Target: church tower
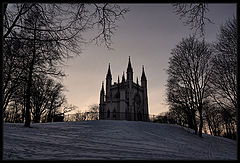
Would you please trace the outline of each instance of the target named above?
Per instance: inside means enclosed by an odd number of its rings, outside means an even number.
[[[147,83],[147,81],[144,70],[144,67],[142,67],[141,85],[139,83],[137,77],[136,84],[133,80],[133,70],[130,57],[129,55],[126,76],[126,80],[124,71],[123,73],[121,83],[118,75],[117,82],[112,83],[112,76],[111,72],[110,63],[109,64],[107,73],[106,78],[106,91],[104,91],[104,84],[102,81],[102,87],[100,93],[99,115],[99,119],[112,120],[119,120],[142,121],[149,121],[148,108]]]

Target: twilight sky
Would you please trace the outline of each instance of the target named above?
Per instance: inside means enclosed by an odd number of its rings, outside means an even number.
[[[126,73],[128,61],[128,56],[131,56],[131,61],[134,73],[134,82],[136,82],[136,77],[140,79],[143,64],[148,83],[148,92],[149,114],[157,114],[168,111],[168,106],[166,100],[166,90],[167,76],[166,71],[171,50],[180,42],[182,38],[186,37],[193,33],[188,26],[184,26],[181,20],[173,12],[171,4],[163,4],[121,4],[122,7],[129,7],[130,11],[125,15],[125,19],[117,23],[119,27],[113,38],[113,43],[112,47],[115,50],[108,50],[105,46],[90,45],[86,46],[80,55],[72,59],[68,60],[65,70],[67,77],[64,78],[63,82],[67,90],[65,93],[69,104],[73,104],[79,108],[72,113],[77,112],[79,109],[83,111],[88,110],[89,106],[93,104],[99,104],[101,84],[105,79],[109,63],[111,64],[112,82],[116,81],[119,74],[120,80],[124,70],[125,74]],[[208,16],[216,24],[206,24],[206,35],[205,40],[209,42],[215,41],[220,25],[224,23],[229,18],[236,14],[236,4],[232,3],[214,4],[213,3],[208,5],[209,9]]]

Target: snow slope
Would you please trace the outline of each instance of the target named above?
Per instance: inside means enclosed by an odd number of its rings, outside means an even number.
[[[104,120],[100,120],[98,121],[62,122],[32,124],[32,128],[25,128],[22,123],[20,124],[4,123],[3,128],[3,143],[4,147],[3,156],[3,160],[14,159],[28,159],[32,160],[39,159],[63,160],[74,159],[120,159],[127,160],[132,159],[137,160],[144,159],[151,160],[156,159],[173,160],[177,159],[184,160],[188,159],[195,160],[207,159],[208,160],[222,160],[237,159],[237,145],[236,141],[220,137],[216,137],[204,134],[202,139],[192,133],[192,131],[176,125],[165,124],[145,122]]]

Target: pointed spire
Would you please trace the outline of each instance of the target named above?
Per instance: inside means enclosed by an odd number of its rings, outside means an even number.
[[[102,81],[102,90],[104,90],[104,81]]]
[[[109,64],[108,71],[107,75],[111,75],[110,62]]]
[[[144,65],[142,65],[142,73],[141,80],[146,80],[146,78],[144,70]]]
[[[138,77],[137,78],[137,92],[139,92],[139,88]]]
[[[131,64],[130,56],[129,55],[129,60],[127,70],[127,72],[131,71],[132,73],[133,70]]]
[[[122,79],[122,83],[125,82],[125,78],[124,71],[123,72]]]
[[[120,84],[119,76],[118,74],[118,85],[117,83],[118,92],[119,94],[119,88],[120,86],[119,82]],[[118,96],[118,95],[117,94],[117,96]],[[120,98],[120,95],[119,96]]]
[[[108,71],[106,77],[108,79],[112,79],[111,71],[110,67],[110,63],[109,62]]]
[[[102,87],[100,93],[100,104],[103,104],[104,102],[104,84],[102,80]]]
[[[102,81],[102,87],[101,92],[104,92],[104,81]]]

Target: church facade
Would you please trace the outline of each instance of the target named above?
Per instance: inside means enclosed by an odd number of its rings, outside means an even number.
[[[131,65],[130,56],[129,58],[126,76],[127,74],[127,78],[125,80],[125,75],[123,71],[121,83],[118,75],[118,81],[112,84],[112,78],[110,66],[110,62],[109,64],[108,71],[106,77],[106,92],[104,89],[104,83],[102,83],[102,87],[100,93],[99,115],[99,119],[110,120],[119,120],[142,121],[149,121],[148,101],[147,88],[147,81],[144,70],[144,67],[142,67],[141,86],[138,82],[138,77],[136,80],[136,84],[133,80],[133,69]]]

